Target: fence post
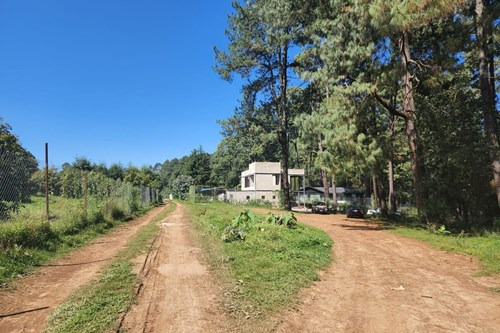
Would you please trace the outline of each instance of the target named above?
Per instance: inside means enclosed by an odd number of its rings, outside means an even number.
[[[84,189],[84,212],[85,216],[87,216],[88,210],[88,171],[86,170],[84,170],[84,180],[83,178],[84,184],[83,183]]]
[[[45,198],[46,206],[45,204],[46,216],[46,220],[49,221],[49,188],[48,169],[48,143],[45,143]]]

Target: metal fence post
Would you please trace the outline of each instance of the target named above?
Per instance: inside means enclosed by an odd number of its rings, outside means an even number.
[[[49,178],[48,171],[48,143],[45,143],[45,204],[46,202],[45,208],[46,212],[45,213],[47,222],[49,219],[49,181],[48,176]]]

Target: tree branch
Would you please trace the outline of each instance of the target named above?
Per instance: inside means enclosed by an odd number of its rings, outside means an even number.
[[[407,118],[407,115],[403,112],[397,109],[389,104],[380,96],[379,96],[377,92],[372,92],[372,96],[386,109],[392,114],[399,117],[406,118]]]

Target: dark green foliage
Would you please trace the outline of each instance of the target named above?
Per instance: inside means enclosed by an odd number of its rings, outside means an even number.
[[[108,177],[118,180],[118,179],[123,180],[126,170],[121,164],[112,164],[107,170],[106,172]]]
[[[49,223],[45,222],[30,222],[28,223],[6,223],[1,225],[0,230],[0,249],[4,251],[18,247],[19,248],[47,248],[49,240],[57,239],[57,235],[51,228]]]
[[[118,207],[112,207],[111,210],[110,214],[112,219],[115,220],[124,220],[126,216],[124,211]]]
[[[0,219],[4,219],[8,218],[11,212],[17,211],[22,203],[28,202],[33,189],[30,181],[33,174],[37,169],[38,163],[32,154],[23,148],[16,136],[11,133],[11,127],[0,118]]]
[[[184,167],[184,174],[189,176],[193,178],[194,184],[199,185],[209,185],[210,181],[211,167],[211,157],[209,153],[204,152],[202,146],[197,149],[193,150],[186,160]]]
[[[49,175],[49,194],[52,195],[58,196],[62,194],[61,173],[57,171],[57,169],[53,167],[48,169]],[[42,170],[38,170],[33,174],[31,178],[31,182],[33,194],[41,196],[45,194],[45,171],[43,168]]]
[[[191,176],[179,175],[173,182],[171,186],[171,190],[174,197],[182,200],[186,200],[188,197],[190,185],[194,185],[194,180]]]
[[[483,226],[491,225],[493,217],[500,214],[498,207],[495,201],[495,194],[490,185],[491,175],[487,141],[482,130],[480,114],[476,112],[470,112],[478,106],[478,97],[466,84],[470,79],[464,71],[451,77],[443,79],[440,90],[424,91],[416,97],[419,103],[424,111],[419,118],[423,150],[423,157],[426,173],[424,180],[424,187],[429,199],[425,209],[429,220],[434,221],[442,219],[448,224],[455,224],[455,228],[459,229],[471,226]]]
[[[264,106],[256,108],[249,107],[247,103],[242,103],[241,107],[234,111],[234,115],[227,119],[219,122],[221,126],[221,133],[224,137],[218,146],[212,157],[212,167],[211,182],[218,186],[223,186],[227,188],[235,188],[240,185],[240,180],[241,172],[247,169],[249,164],[255,161],[279,161],[279,146],[275,143],[276,138],[272,126],[273,121],[271,113],[262,109],[270,106]]]

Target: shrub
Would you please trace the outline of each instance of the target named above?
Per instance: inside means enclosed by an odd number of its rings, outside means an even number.
[[[223,232],[222,239],[223,241],[228,242],[236,241],[245,239],[245,235],[244,232],[252,227],[255,222],[255,216],[252,211],[247,210],[242,212],[232,220],[231,224],[226,227]]]
[[[291,212],[286,215],[283,215],[277,216],[271,213],[269,213],[266,217],[265,221],[268,223],[286,226],[287,227],[291,229],[293,229],[297,227],[297,220],[295,216],[295,215]]]
[[[115,206],[111,209],[110,215],[113,220],[124,220],[126,216],[124,211],[120,208]]]
[[[245,205],[252,206],[267,208],[272,208],[273,206],[271,202],[266,200],[260,199],[254,199],[247,201]]]
[[[180,175],[173,181],[172,186],[172,193],[174,197],[182,200],[186,200],[188,198],[189,190],[190,186],[194,184],[194,180],[192,177],[184,175]]]
[[[4,223],[0,225],[0,248],[4,250],[13,248],[17,246],[33,248],[45,248],[49,240],[57,238],[56,234],[53,231],[48,223],[44,222],[13,222],[11,223]]]

